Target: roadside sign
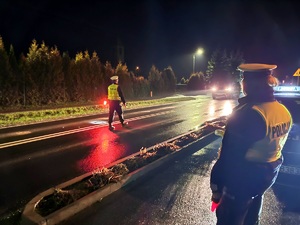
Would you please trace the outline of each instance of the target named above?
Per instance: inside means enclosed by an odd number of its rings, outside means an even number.
[[[300,76],[300,67],[294,74],[293,76]]]

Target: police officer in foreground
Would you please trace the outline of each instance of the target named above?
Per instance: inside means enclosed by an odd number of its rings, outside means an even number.
[[[239,98],[239,104],[234,110],[228,119],[219,153],[219,157],[212,170],[211,175],[211,179],[212,201],[219,204],[216,211],[217,221],[217,225],[258,225],[262,206],[262,202],[265,191],[273,185],[277,177],[281,165],[283,161],[281,151],[285,143],[292,125],[292,120],[291,115],[286,107],[275,100],[273,93],[273,86],[278,86],[278,80],[272,75],[272,71],[277,67],[276,65],[260,64],[241,64],[238,68],[241,72],[243,79],[242,86],[245,97]]]
[[[112,124],[114,117],[115,110],[117,112],[119,119],[123,127],[129,124],[124,120],[122,107],[121,106],[121,102],[126,108],[126,102],[124,96],[120,87],[118,84],[118,76],[113,76],[109,79],[111,79],[112,84],[108,86],[108,92],[109,112],[109,120],[108,118],[109,128],[110,130],[114,130],[115,128]]]

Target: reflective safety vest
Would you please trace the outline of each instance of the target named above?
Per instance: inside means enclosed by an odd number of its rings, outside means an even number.
[[[117,84],[111,84],[108,88],[108,100],[120,100],[120,98],[117,90],[118,86]]]
[[[290,130],[292,126],[292,118],[290,113],[286,107],[275,100],[274,102],[268,102],[253,106],[252,109],[256,110],[263,118],[266,124],[266,134],[264,138],[256,142],[250,147],[246,153],[246,160],[253,162],[273,162],[281,157],[281,151],[287,139]]]

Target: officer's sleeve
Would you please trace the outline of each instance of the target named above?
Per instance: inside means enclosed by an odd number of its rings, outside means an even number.
[[[246,152],[253,143],[264,138],[266,134],[267,130],[266,123],[261,115],[255,110],[251,109],[246,113],[242,114],[238,114],[230,118],[228,122],[222,143],[222,150],[220,154],[220,159],[225,160],[225,161],[235,159],[240,160],[244,159]]]
[[[211,183],[212,187],[219,191],[221,190],[226,182],[226,178],[232,171],[236,169],[239,163],[243,163],[244,157],[249,147],[255,142],[265,137],[266,131],[266,124],[264,120],[260,114],[253,110],[249,110],[249,112],[242,114],[238,112],[231,116],[227,124],[223,139],[222,140],[222,145],[218,160],[215,164],[212,169],[211,176]]]
[[[122,102],[123,102],[124,105],[126,102],[124,96],[120,87],[119,85],[117,89],[117,90]]]

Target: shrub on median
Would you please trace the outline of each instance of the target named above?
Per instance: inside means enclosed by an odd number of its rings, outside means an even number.
[[[158,144],[148,151],[144,147],[140,149],[140,153],[137,155],[127,159],[125,161],[110,168],[104,168],[94,171],[91,176],[85,178],[79,182],[76,183],[63,189],[55,189],[52,194],[43,198],[37,203],[35,208],[36,212],[42,216],[46,216],[62,208],[94,191],[104,187],[110,183],[115,183],[121,180],[125,175],[145,166],[166,155],[179,150],[183,147],[216,129],[214,125],[207,125],[205,129],[201,129],[181,137],[169,143]]]

